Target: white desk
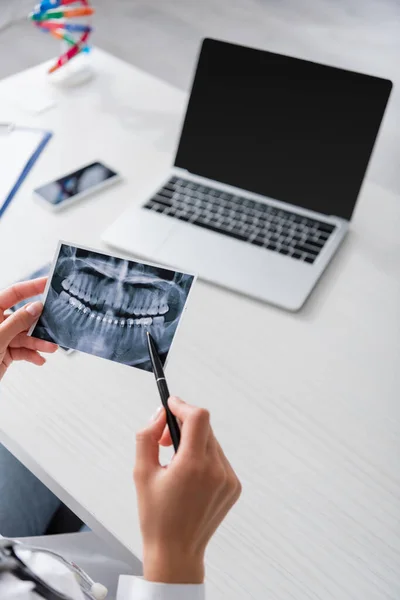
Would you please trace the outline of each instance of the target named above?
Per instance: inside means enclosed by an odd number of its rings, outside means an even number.
[[[366,183],[353,221],[353,231],[302,313],[293,315],[199,282],[171,358],[168,375],[172,392],[210,409],[214,428],[243,483],[243,496],[211,544],[208,556],[209,599],[383,600],[400,598],[400,433],[400,360],[400,198]],[[56,93],[57,107],[37,116],[28,116],[5,101],[19,85],[44,85],[43,65],[0,83],[1,117],[53,129],[54,137],[0,223],[1,287],[51,259],[58,238],[100,247],[100,234],[128,203],[140,198],[140,190],[151,172],[165,170],[171,159],[186,95],[97,49],[92,55],[98,74],[93,82],[79,89]],[[0,439],[99,534],[125,555],[142,553],[131,473],[134,454],[134,431],[144,424],[159,403],[154,381],[144,372],[76,353],[69,357],[59,353],[41,370],[17,363],[4,380],[0,414]],[[98,156],[122,171],[125,183],[55,216],[31,202],[31,190],[35,185]]]

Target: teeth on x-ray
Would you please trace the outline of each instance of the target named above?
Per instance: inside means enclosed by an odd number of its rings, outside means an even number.
[[[63,345],[147,370],[151,369],[147,347],[146,331],[150,332],[155,340],[161,355],[166,357],[182,313],[193,280],[193,276],[144,264],[107,256],[93,252],[62,245],[59,253],[42,315],[32,335],[55,341]]]
[[[164,322],[164,315],[170,310],[167,302],[163,300],[161,292],[153,292],[149,291],[136,294],[134,303],[128,306],[124,298],[124,303],[115,309],[126,312],[131,318],[122,317],[112,319],[104,313],[94,311],[92,307],[101,305],[101,298],[97,297],[95,292],[96,284],[89,278],[82,278],[79,286],[74,287],[74,277],[70,275],[65,279],[61,283],[63,290],[60,295],[60,298],[89,317],[101,320],[107,323],[124,327],[128,320],[128,325],[150,325],[154,322],[160,325]],[[150,296],[150,303],[146,301],[146,294]]]

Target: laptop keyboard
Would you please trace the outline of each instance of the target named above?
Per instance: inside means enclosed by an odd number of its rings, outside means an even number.
[[[313,219],[254,200],[228,193],[178,177],[173,177],[143,206],[145,208],[242,241],[312,264],[316,259],[334,230],[334,225]]]

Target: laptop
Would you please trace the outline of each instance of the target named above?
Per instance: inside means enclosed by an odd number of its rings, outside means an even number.
[[[203,279],[292,311],[300,309],[324,271],[346,235],[393,84],[389,80],[212,39],[205,39],[202,45],[174,164],[165,178],[150,183],[152,191],[140,206],[134,205],[104,232],[102,240],[118,249],[198,274]]]

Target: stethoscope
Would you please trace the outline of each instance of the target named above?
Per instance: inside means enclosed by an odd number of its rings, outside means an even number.
[[[103,600],[106,598],[108,591],[106,587],[99,583],[94,582],[87,573],[74,563],[68,561],[63,557],[54,551],[26,545],[16,541],[8,539],[0,539],[0,580],[3,573],[11,574],[21,581],[28,581],[34,583],[34,592],[46,600],[72,600],[49,585],[38,576],[20,556],[25,552],[30,552],[44,554],[60,562],[70,570],[75,576],[80,586],[83,593],[88,600]]]

